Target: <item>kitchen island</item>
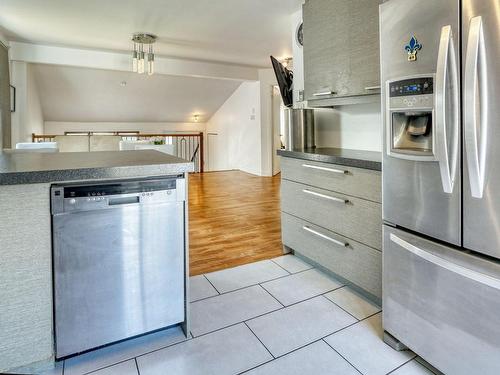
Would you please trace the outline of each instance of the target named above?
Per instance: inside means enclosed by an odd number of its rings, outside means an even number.
[[[52,183],[113,181],[148,177],[181,176],[187,177],[187,173],[193,171],[193,164],[185,160],[151,150],[127,151],[80,153],[0,153],[0,286],[0,372],[22,366],[31,366],[35,369],[51,366],[54,359],[54,336],[51,213],[50,208],[50,188]]]

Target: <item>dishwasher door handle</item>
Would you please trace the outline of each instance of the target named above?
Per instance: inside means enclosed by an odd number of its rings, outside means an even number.
[[[128,197],[123,197],[109,198],[108,201],[108,205],[111,206],[121,205],[130,204],[135,204],[140,203],[140,197],[138,196],[132,196]]]

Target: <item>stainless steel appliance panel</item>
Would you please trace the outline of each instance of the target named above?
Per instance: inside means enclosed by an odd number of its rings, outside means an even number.
[[[289,108],[285,110],[285,149],[290,150],[309,148],[316,148],[315,139],[315,126],[314,109],[295,109]]]
[[[500,258],[500,106],[498,102],[500,95],[500,74],[498,73],[500,57],[500,2],[496,0],[464,0],[462,24],[463,30],[463,67],[464,145],[464,247]]]
[[[385,330],[400,340],[412,350],[445,374],[462,375],[480,374],[485,375],[495,375],[500,373],[500,314],[500,265],[432,242],[388,226],[384,226],[383,277],[383,324]]]
[[[438,59],[443,28],[449,25],[453,38],[449,45],[454,47],[456,64],[458,64],[459,38],[459,2],[446,0],[392,0],[381,5],[380,9],[381,25],[381,50],[382,112],[384,128],[383,183],[383,220],[399,226],[434,237],[453,244],[461,245],[461,170],[457,168],[454,177],[455,182],[450,193],[445,193],[441,166],[438,161],[421,160],[391,155],[387,152],[390,121],[388,114],[387,82],[407,77],[428,76],[438,73]],[[405,47],[414,35],[423,47],[417,53],[416,61],[409,61]],[[450,101],[445,101],[443,114],[448,120],[452,114],[459,111],[457,106],[452,107]],[[458,92],[459,88],[446,84],[444,88],[447,98],[452,97],[451,92]],[[454,161],[459,165],[460,146],[457,140],[457,148],[454,153]],[[445,98],[437,93],[434,105]],[[459,134],[454,133],[458,141]]]
[[[58,198],[54,196],[57,192],[53,189],[53,223],[56,357],[63,357],[185,321],[184,246],[184,180],[180,179],[176,190],[171,190],[126,194],[114,196],[62,198],[62,189]]]

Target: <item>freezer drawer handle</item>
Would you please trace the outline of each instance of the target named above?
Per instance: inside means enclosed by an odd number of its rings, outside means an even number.
[[[331,196],[315,192],[307,189],[303,189],[302,191],[307,194],[315,196],[321,198],[337,202],[347,204],[350,202],[348,199],[344,199]]]
[[[465,93],[464,104],[464,133],[466,157],[468,166],[471,191],[472,196],[479,199],[483,198],[485,179],[486,147],[487,143],[488,122],[487,115],[488,111],[487,78],[486,57],[484,35],[482,25],[482,16],[471,18],[467,47],[465,66],[465,78],[464,89]]]
[[[423,250],[411,244],[392,233],[389,236],[391,241],[417,256],[445,269],[472,280],[491,287],[500,290],[500,280],[479,272],[475,271],[454,263]]]
[[[349,245],[349,243],[339,241],[323,234],[316,231],[307,226],[303,226],[303,229],[308,232],[313,234],[321,238],[329,241],[333,243],[342,247],[348,247]]]
[[[459,136],[459,117],[458,68],[454,44],[452,29],[450,25],[442,27],[438,56],[436,80],[436,154],[439,165],[444,193],[452,194],[453,192],[458,162]],[[447,113],[451,113],[450,134],[447,133]],[[447,108],[448,99],[446,99],[450,93],[451,99],[450,112]],[[448,142],[450,142],[451,149],[450,156],[448,150]],[[449,91],[447,88],[447,82],[451,81]]]
[[[323,167],[314,165],[306,164],[302,164],[302,167],[319,170],[326,171],[339,174],[349,174],[349,171],[345,170],[341,170],[332,168]]]
[[[371,91],[380,90],[381,88],[381,86],[368,86],[370,87],[365,87],[366,92],[367,91]]]

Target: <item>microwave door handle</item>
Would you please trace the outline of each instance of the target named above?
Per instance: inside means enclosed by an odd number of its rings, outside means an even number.
[[[486,117],[487,97],[486,57],[483,31],[482,24],[482,16],[471,18],[467,47],[465,66],[464,101],[464,134],[466,157],[469,174],[471,193],[474,198],[483,198],[485,179],[485,169],[488,122]]]
[[[439,163],[441,178],[444,192],[449,194],[453,193],[458,163],[459,137],[459,104],[458,67],[451,25],[442,27],[438,56],[436,78],[436,121],[436,158]],[[451,95],[451,108],[448,108],[448,95]],[[448,91],[448,82],[451,82],[451,87]],[[448,129],[448,118],[451,122]],[[448,112],[452,115],[447,117]],[[449,153],[449,146],[452,147]],[[449,128],[450,134],[447,133]]]

